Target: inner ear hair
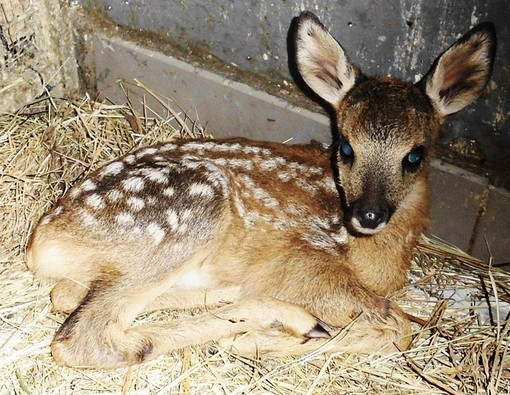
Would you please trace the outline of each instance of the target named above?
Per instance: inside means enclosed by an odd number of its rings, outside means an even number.
[[[350,91],[359,80],[361,73],[357,67],[350,62],[344,50],[314,14],[309,12],[304,12],[299,16],[295,38],[296,56],[296,64],[301,75],[306,84],[321,98],[335,107],[340,103],[348,91]]]
[[[432,101],[437,111],[444,116],[457,112],[476,100],[488,82],[492,71],[496,50],[496,35],[493,23],[485,22],[472,29],[436,59],[430,70],[419,84],[425,91]]]

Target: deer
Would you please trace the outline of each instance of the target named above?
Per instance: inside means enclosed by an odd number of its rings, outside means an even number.
[[[496,50],[495,28],[489,21],[476,26],[440,55],[418,84],[387,76],[365,76],[314,13],[304,12],[294,19],[295,62],[301,79],[332,111],[333,144],[289,144],[255,141],[243,138],[172,140],[134,150],[89,173],[65,193],[33,229],[27,245],[26,264],[36,277],[55,281],[50,294],[54,310],[68,314],[51,343],[52,356],[58,365],[98,368],[113,368],[143,363],[171,351],[212,342],[231,342],[233,351],[255,356],[303,355],[329,344],[328,352],[390,354],[409,348],[413,331],[409,317],[390,296],[407,285],[407,273],[417,241],[429,223],[429,194],[428,179],[436,136],[445,118],[477,100],[490,79]],[[139,314],[164,309],[185,309],[203,306],[203,313],[161,322],[133,324]]]

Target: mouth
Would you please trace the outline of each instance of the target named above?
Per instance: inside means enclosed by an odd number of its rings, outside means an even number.
[[[380,223],[375,227],[374,228],[370,227],[363,227],[358,218],[354,217],[353,217],[350,222],[353,229],[354,230],[358,233],[360,233],[366,235],[373,235],[378,233],[384,229],[386,227],[387,223],[386,221]]]

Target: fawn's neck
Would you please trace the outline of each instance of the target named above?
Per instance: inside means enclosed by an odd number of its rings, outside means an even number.
[[[429,200],[427,183],[425,181],[417,184],[404,203],[395,213],[385,229],[375,235],[367,236],[351,236],[349,240],[349,261],[355,268],[365,286],[380,295],[384,296],[401,288],[407,284],[407,272],[417,240],[428,225],[428,204]]]

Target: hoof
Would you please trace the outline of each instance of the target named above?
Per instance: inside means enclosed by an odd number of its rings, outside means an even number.
[[[319,320],[318,319],[318,323],[311,330],[304,334],[305,339],[322,338],[328,339],[332,337],[331,336],[329,332],[331,330],[326,324]]]

